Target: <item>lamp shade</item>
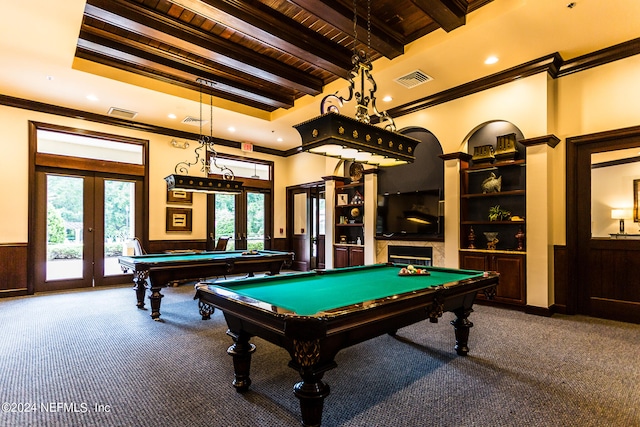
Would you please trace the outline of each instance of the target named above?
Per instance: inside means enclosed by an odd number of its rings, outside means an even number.
[[[334,112],[330,112],[294,126],[301,136],[302,140],[302,150],[333,157],[385,166],[390,166],[415,161],[415,148],[420,141],[414,138],[360,121]]]
[[[611,218],[614,219],[631,219],[632,217],[632,210],[630,209],[612,209],[611,212]]]

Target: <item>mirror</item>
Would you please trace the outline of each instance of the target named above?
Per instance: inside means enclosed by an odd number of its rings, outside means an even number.
[[[639,235],[637,206],[638,194],[638,182],[640,182],[640,148],[627,149],[601,152],[591,154],[591,238],[614,238],[620,235]]]

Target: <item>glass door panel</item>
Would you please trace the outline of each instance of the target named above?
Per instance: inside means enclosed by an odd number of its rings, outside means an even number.
[[[46,221],[46,264],[45,281],[81,279],[83,275],[83,267],[85,238],[84,233],[84,214],[83,210],[84,198],[84,177],[46,174],[46,196],[47,200]]]
[[[104,243],[103,247],[104,267],[103,276],[121,275],[122,273],[117,257],[123,253],[123,245],[135,237],[135,182],[120,180],[112,180],[104,179]]]
[[[214,231],[216,238],[225,237],[230,237],[227,246],[227,250],[234,250],[236,247],[236,227],[235,223],[236,219],[236,195],[220,194],[215,194],[215,206],[214,219],[215,217]]]
[[[247,192],[246,196],[247,216],[246,220],[247,240],[247,250],[264,250],[266,237],[265,230],[265,194],[254,192]]]

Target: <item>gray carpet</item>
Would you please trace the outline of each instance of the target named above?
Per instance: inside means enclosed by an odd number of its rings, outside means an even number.
[[[201,321],[191,285],[165,289],[162,305],[163,323],[151,321],[148,311],[136,310],[134,293],[129,286],[0,299],[0,394],[3,404],[0,426],[299,426],[299,406],[291,387],[299,379],[296,372],[287,367],[288,355],[282,350],[260,339],[253,339],[258,348],[253,358],[251,392],[238,394],[230,384],[233,377],[232,361],[225,351],[231,343],[222,314],[216,312],[210,321]],[[474,323],[470,338],[470,356],[455,356],[450,312],[437,324],[423,322],[401,330],[396,338],[385,335],[340,352],[337,359],[338,367],[324,375],[331,388],[323,414],[323,426],[640,426],[640,326],[579,316],[540,317],[479,305],[470,318]]]

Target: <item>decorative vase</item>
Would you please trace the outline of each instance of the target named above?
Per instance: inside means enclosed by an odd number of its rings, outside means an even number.
[[[491,250],[495,250],[496,246],[499,241],[497,238],[498,232],[484,232],[485,237],[487,241],[487,249]]]

